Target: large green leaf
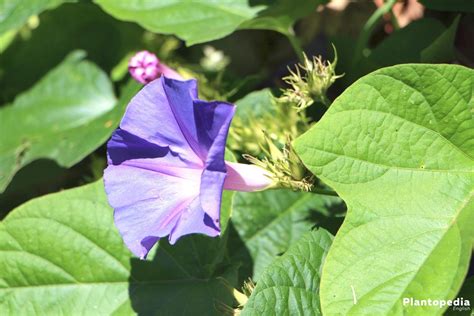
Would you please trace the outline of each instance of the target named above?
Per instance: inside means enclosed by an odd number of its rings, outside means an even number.
[[[56,160],[60,165],[68,167],[79,161],[102,144],[110,135],[117,123],[123,110],[123,104],[117,105],[111,84],[106,75],[91,63],[83,60],[83,55],[80,51],[72,54],[62,63],[50,72],[30,90],[18,96],[12,104],[4,107],[0,110],[0,192],[3,191],[15,173],[21,168],[33,160],[40,158],[48,158]],[[122,103],[126,103],[137,89],[137,85],[131,85],[124,94]]]
[[[473,244],[474,211],[472,200],[473,185],[474,125],[472,114],[474,78],[474,71],[460,66],[448,65],[401,65],[379,70],[362,78],[345,91],[332,105],[321,121],[295,141],[296,150],[308,168],[336,190],[348,205],[348,214],[331,248],[323,270],[321,289],[322,312],[329,315],[400,315],[404,314],[423,315],[438,315],[443,310],[435,306],[428,307],[403,306],[401,298],[410,297],[417,299],[452,299],[460,287],[467,270]]]
[[[321,268],[327,253],[332,243],[332,235],[323,229],[310,232],[304,235],[299,241],[289,248],[285,254],[276,260],[264,271],[243,310],[241,315],[303,315],[310,314],[314,316],[321,315],[319,297],[319,288]]]
[[[285,34],[289,32],[289,28],[296,20],[316,9],[317,5],[326,2],[325,0],[299,0],[295,1],[283,0],[265,0],[261,1],[237,0],[203,0],[199,1],[187,0],[145,1],[103,0],[95,0],[105,11],[119,19],[136,22],[150,31],[167,34],[174,34],[184,40],[189,45],[218,39],[230,34],[238,28],[252,28],[276,30]]]
[[[238,242],[234,241],[235,245],[232,254],[234,260],[241,261],[243,265],[244,275],[249,275],[258,282],[262,273],[268,265],[272,263],[277,256],[283,253],[315,225],[326,227],[333,225],[339,222],[339,218],[335,218],[341,214],[330,207],[341,201],[335,197],[329,197],[317,195],[310,193],[293,192],[288,190],[271,190],[255,193],[245,193],[239,192],[234,196],[232,223],[238,235]]]
[[[45,10],[54,8],[65,2],[74,2],[77,0],[37,0],[33,1],[11,0],[0,0],[0,35],[7,31],[15,29],[22,26],[27,20],[30,16],[38,14]]]
[[[87,52],[87,59],[93,62],[106,72],[110,72],[124,57],[132,51],[150,47],[146,46],[143,39],[143,29],[132,23],[118,21],[104,12],[97,6],[91,3],[80,2],[82,3],[67,3],[54,10],[45,12],[39,16],[40,23],[38,27],[31,31],[27,38],[19,35],[0,57],[0,103],[10,103],[16,95],[31,87],[50,70],[58,65],[71,51],[79,49]]]
[[[112,210],[107,203],[102,182],[100,181],[89,185],[35,199],[14,210],[0,224],[0,310],[7,315],[23,314],[106,315],[114,314],[127,315],[134,313],[168,315],[194,314],[199,315],[219,315],[214,306],[220,303],[229,305],[233,303],[232,295],[217,276],[226,277],[231,284],[235,278],[235,269],[219,264],[224,252],[225,239],[193,235],[182,238],[172,247],[164,240],[149,261],[141,261],[133,257],[125,247],[113,223]],[[223,212],[229,212],[229,200],[223,207]]]

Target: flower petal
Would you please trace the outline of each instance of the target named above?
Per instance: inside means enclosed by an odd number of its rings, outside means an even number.
[[[212,171],[206,169],[202,174],[201,179],[199,199],[200,198],[201,207],[206,214],[208,215],[214,226],[218,229],[220,229],[220,216],[221,204],[224,182],[227,174],[219,171]]]
[[[152,159],[138,159],[129,161],[117,166],[111,165],[104,171],[104,182],[110,205],[115,209],[115,222],[128,248],[140,258],[144,258],[153,245],[159,238],[170,234],[180,218],[183,211],[199,194],[200,171],[196,169],[172,168],[166,168],[166,173],[156,171],[164,168]]]
[[[163,88],[164,76],[148,84],[132,99],[120,124],[120,128],[148,142],[163,147],[170,147],[171,150],[179,155],[181,159],[197,166],[202,166],[202,161],[200,157],[196,155],[182,129],[178,122],[183,119],[176,116],[172,108],[176,102],[174,102],[172,106]],[[196,93],[195,81],[174,81],[181,85],[188,95]],[[178,104],[179,107],[188,107],[191,105],[185,104]]]
[[[202,208],[200,199],[197,197],[181,212],[180,217],[176,225],[169,235],[169,240],[170,244],[174,244],[179,238],[185,235],[196,233],[201,233],[213,237],[220,235],[220,229],[214,225],[213,220],[209,216]]]
[[[168,146],[164,147],[151,143],[122,129],[119,128],[114,131],[111,138],[107,144],[108,162],[110,164],[117,165],[127,160],[141,158],[150,158],[163,157],[170,153],[170,150]]]
[[[217,142],[219,146],[216,152],[222,149],[222,170],[225,171],[224,164],[224,150],[229,126],[235,110],[235,106],[225,102],[219,102],[215,101],[211,102],[197,100],[196,80],[184,81],[186,82],[163,78],[164,90],[179,126],[190,146],[196,154],[203,161],[205,161],[213,144]]]
[[[195,118],[197,129],[197,135],[199,143],[206,151],[205,165],[207,169],[215,171],[226,172],[225,162],[224,158],[226,142],[230,125],[235,111],[235,106],[228,103],[215,101],[209,102],[198,100],[194,100],[195,114]]]

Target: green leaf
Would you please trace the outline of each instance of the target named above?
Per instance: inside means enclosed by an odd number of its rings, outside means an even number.
[[[150,256],[150,261],[141,261],[133,257],[125,247],[113,223],[113,212],[106,200],[102,182],[99,182],[32,200],[11,212],[0,224],[0,310],[7,315],[21,312],[25,314],[80,314],[87,315],[132,314],[136,313],[168,315],[180,315],[192,313],[198,315],[219,315],[215,308],[218,303],[232,305],[232,296],[218,276],[226,277],[231,284],[235,279],[235,269],[224,266],[218,267],[222,273],[216,272],[218,261],[222,256],[224,241],[219,238],[211,238],[196,235],[184,237],[171,247],[165,240],[158,247],[154,256]]]
[[[346,60],[352,60],[353,50],[355,43],[352,39],[346,38],[335,38],[333,39],[340,55],[338,66],[339,71],[347,74],[341,79],[347,86],[364,75],[379,68],[405,63],[425,63],[429,62],[433,63],[450,62],[454,61],[454,41],[459,19],[457,17],[447,29],[439,20],[431,18],[424,18],[410,23],[409,25],[394,32],[369,52],[368,56],[360,60],[356,65],[348,64]]]
[[[292,27],[295,22],[300,19],[315,11],[318,6],[328,3],[330,1],[328,0],[264,0],[260,3],[266,3],[268,7],[259,13],[257,17],[243,23],[240,27],[242,29],[264,29],[273,30],[285,34],[292,34]]]
[[[327,2],[326,0],[300,0],[296,1],[284,0],[265,0],[261,1],[237,0],[223,0],[219,1],[209,0],[194,1],[188,0],[170,0],[155,2],[140,2],[108,0],[95,0],[104,10],[118,19],[135,22],[153,32],[168,34],[174,34],[185,41],[187,45],[191,45],[218,39],[228,35],[239,28],[268,29],[288,34],[290,26],[298,19],[308,14],[316,9],[317,5]]]
[[[261,118],[265,115],[273,115],[275,112],[275,108],[273,104],[272,95],[270,89],[262,89],[264,90],[254,91],[248,94],[244,97],[236,102],[236,111],[235,116],[240,118],[244,123],[249,123],[251,118],[256,119]]]
[[[468,12],[474,12],[474,5],[472,0],[452,0],[448,1],[444,0],[417,0],[429,9],[437,10],[442,11],[447,11]]]
[[[331,245],[333,238],[331,234],[321,228],[320,230],[310,232],[304,235],[299,241],[289,248],[285,254],[273,262],[263,273],[256,287],[252,293],[242,312],[242,316],[249,315],[304,315],[309,313],[314,316],[321,315],[319,297],[319,288],[321,268],[327,253]]]
[[[260,5],[253,7],[249,5],[248,0],[225,0],[217,2],[212,0],[193,1],[181,0],[171,0],[155,2],[145,1],[146,2],[106,0],[95,0],[105,11],[117,18],[123,20],[136,22],[146,29],[154,32],[166,34],[174,34],[184,40],[189,45],[214,40],[225,36],[231,33],[243,22],[252,18],[265,7]]]
[[[243,265],[244,275],[250,275],[257,283],[263,272],[274,260],[279,255],[283,253],[315,225],[326,226],[338,220],[335,216],[340,215],[340,212],[332,212],[331,207],[335,207],[340,200],[335,197],[329,197],[308,193],[294,192],[287,190],[269,190],[261,192],[247,193],[238,192],[234,197],[232,223],[238,236],[234,242],[232,256],[235,261],[241,261]]]
[[[375,48],[370,55],[369,61],[375,63],[380,68],[386,66],[395,65],[400,63],[415,62],[420,61],[422,52],[425,48],[430,46],[446,29],[442,23],[435,19],[425,18],[416,21],[390,35]],[[445,47],[445,49],[449,49],[449,47]]]
[[[88,60],[93,62],[108,74],[129,52],[148,48],[143,40],[143,29],[134,24],[118,21],[101,10],[97,5],[81,2],[83,3],[67,3],[54,10],[45,12],[39,16],[40,25],[30,32],[28,38],[21,36],[21,32],[0,57],[0,103],[10,103],[16,95],[30,88],[53,68],[57,66],[70,52],[78,49],[86,51]]]
[[[443,313],[441,308],[435,307],[402,306],[402,297],[411,297],[418,299],[452,299],[459,289],[468,267],[473,245],[474,210],[472,200],[473,185],[474,123],[472,118],[474,71],[460,66],[450,65],[401,65],[379,70],[360,79],[337,98],[321,121],[295,141],[295,148],[307,167],[329,185],[333,187],[348,205],[348,214],[334,241],[323,270],[321,286],[322,313],[330,315],[399,315],[403,314],[436,315]]]
[[[0,108],[0,133],[1,137],[0,148],[0,193],[4,190],[15,173],[21,168],[30,162],[40,158],[49,158],[54,160],[61,166],[70,167],[82,159],[106,141],[117,124],[123,111],[123,106],[137,90],[138,84],[129,85],[121,101],[117,104],[110,81],[104,73],[91,63],[83,60],[83,52],[74,52],[66,60],[50,72],[31,89],[19,95],[12,104]]]
[[[6,33],[0,35],[0,53],[3,53],[11,43],[14,39],[17,33],[17,31],[15,30],[11,30],[7,32],[4,32]]]
[[[376,64],[378,68],[404,63],[413,62],[451,62],[454,58],[454,41],[459,20],[459,15],[447,29],[440,21],[429,18],[420,19],[395,32],[375,48],[369,57],[369,62]]]
[[[454,43],[458,26],[460,19],[460,15],[458,15],[449,27],[443,32],[428,46],[421,51],[421,56],[420,61],[426,63],[435,63],[448,62],[454,60]]]
[[[25,24],[29,17],[40,13],[45,10],[53,9],[63,3],[70,2],[76,2],[76,0],[39,0],[27,2],[20,0],[0,0],[0,35],[6,32],[20,27]]]

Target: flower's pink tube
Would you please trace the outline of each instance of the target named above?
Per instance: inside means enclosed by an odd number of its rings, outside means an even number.
[[[159,68],[161,72],[165,77],[177,80],[185,80],[183,77],[174,70],[166,65],[162,63],[160,63],[159,66]]]
[[[227,176],[224,183],[224,189],[227,190],[241,191],[246,192],[259,191],[267,189],[274,185],[269,172],[262,168],[254,165],[235,163],[226,161],[227,172]]]

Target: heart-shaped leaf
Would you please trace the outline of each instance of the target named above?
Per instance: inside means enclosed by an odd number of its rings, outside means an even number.
[[[338,192],[348,205],[348,214],[329,252],[323,271],[321,286],[321,303],[323,313],[329,315],[399,315],[403,314],[432,315],[442,314],[443,309],[437,306],[411,306],[403,304],[403,298],[442,300],[452,299],[460,288],[468,267],[473,245],[474,229],[474,212],[472,198],[474,179],[474,124],[472,115],[474,78],[474,71],[460,66],[450,65],[400,65],[377,71],[362,78],[345,91],[331,106],[320,122],[295,141],[295,148],[307,167]]]
[[[255,193],[243,193],[239,192],[234,196],[232,223],[238,235],[238,241],[234,241],[235,246],[232,253],[233,259],[242,262],[245,275],[250,275],[257,283],[267,266],[271,264],[277,256],[283,253],[315,225],[326,227],[341,219],[336,217],[341,215],[340,209],[332,211],[330,210],[340,202],[339,198],[322,196],[310,193],[293,192],[288,190],[271,190]]]
[[[234,299],[220,277],[224,277],[232,284],[236,278],[235,268],[221,264],[226,238],[212,238],[197,235],[184,237],[172,247],[164,240],[149,261],[142,261],[132,256],[125,246],[113,223],[112,210],[107,203],[101,180],[93,184],[35,199],[15,209],[0,224],[0,310],[7,315],[21,312],[25,314],[105,315],[116,314],[143,314],[182,315],[188,313],[199,315],[221,315],[215,307],[220,304],[232,305]],[[226,197],[223,212],[228,213],[230,209],[230,200]]]
[[[125,91],[118,105],[111,84],[105,73],[89,62],[83,60],[83,53],[75,52],[56,68],[51,71],[31,89],[17,97],[13,104],[0,108],[0,193],[4,190],[15,173],[21,168],[30,162],[39,158],[47,158],[54,159],[61,166],[69,167],[78,162],[106,141],[113,129],[117,125],[126,103],[137,90],[138,84],[130,84]]]
[[[289,248],[285,254],[276,260],[264,271],[243,310],[241,315],[303,315],[310,314],[315,316],[321,315],[319,297],[319,287],[321,268],[332,241],[332,235],[323,229],[310,232],[303,236],[299,241]]]

